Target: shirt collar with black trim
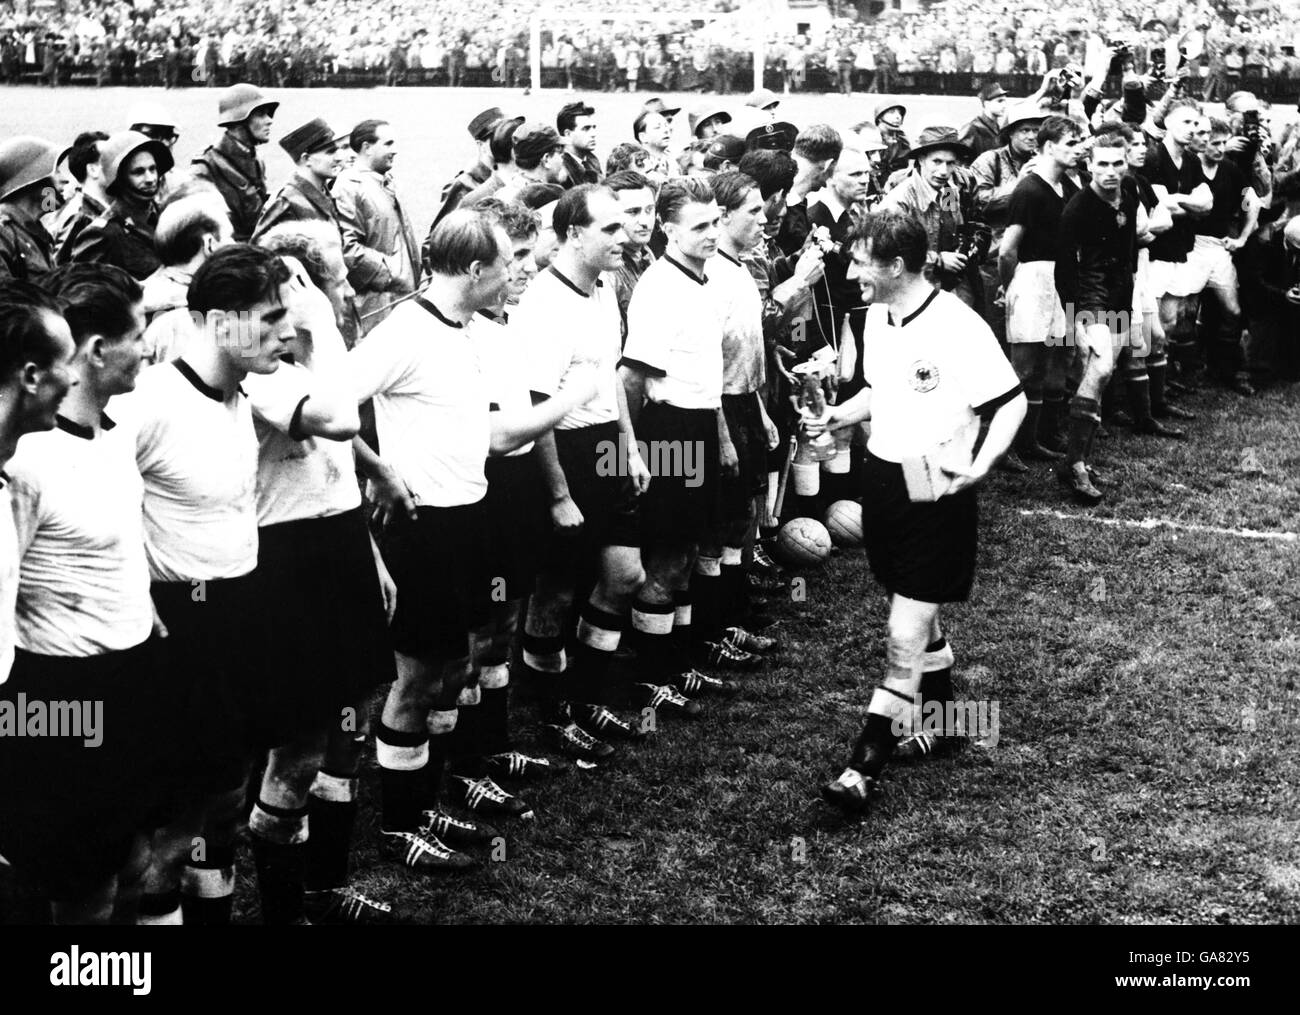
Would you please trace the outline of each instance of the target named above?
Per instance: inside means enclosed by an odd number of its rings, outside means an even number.
[[[669,254],[665,254],[663,259],[674,266],[695,283],[702,286],[708,283],[708,279],[707,275],[697,275],[689,268],[684,265]]]
[[[550,265],[547,270],[563,283],[564,285],[583,298],[589,298],[592,294],[584,291],[573,281],[557,269],[554,265]],[[602,280],[597,276],[593,289],[602,285]]]
[[[935,299],[940,291],[940,289],[936,287],[931,290],[929,294],[918,308],[902,318],[899,322],[895,323],[892,316],[892,308],[889,315],[889,322],[891,326],[901,328],[906,326],[916,319],[919,315],[929,307]]]
[[[422,296],[416,296],[414,302],[427,312],[449,327],[461,330],[464,326],[463,324],[452,320],[445,315],[430,301]]]
[[[221,389],[208,385],[187,362],[182,359],[178,359],[173,362],[178,371],[204,396],[218,402],[225,402],[229,396]],[[241,385],[236,385],[236,391],[241,395],[245,393]]]
[[[94,440],[95,434],[93,427],[83,425],[60,414],[56,414],[56,424],[57,428],[75,437],[86,440]],[[100,424],[101,430],[106,431],[113,429],[116,424],[106,413],[100,412]]]

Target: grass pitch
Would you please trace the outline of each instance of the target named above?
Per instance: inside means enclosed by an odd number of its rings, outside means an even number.
[[[359,887],[425,922],[1177,922],[1274,923],[1300,920],[1300,698],[1295,685],[1300,663],[1300,546],[1295,539],[1250,539],[1213,529],[1300,533],[1300,393],[1292,387],[1247,401],[1215,394],[1187,400],[1201,414],[1186,445],[1117,433],[1098,446],[1109,499],[1092,513],[1070,506],[1044,466],[1025,478],[994,474],[983,493],[981,570],[973,602],[946,615],[963,696],[1000,703],[998,744],[889,773],[882,801],[866,824],[846,824],[817,801],[818,784],[838,771],[881,669],[885,605],[860,553],[842,550],[808,580],[806,601],[782,606],[785,653],[734,702],[711,704],[707,722],[665,724],[654,741],[601,772],[571,774],[525,793],[539,819],[510,829],[503,859],[456,881],[423,880],[379,859],[373,847],[375,772],[368,769],[356,857]],[[274,137],[319,114],[344,131],[363,117],[386,116],[398,127],[398,191],[423,236],[443,184],[471,155],[464,124],[487,104],[549,120],[567,95],[557,91],[372,89],[285,91]],[[178,112],[182,164],[215,137],[215,91],[1,89],[0,132],[40,134],[66,144],[80,128],[119,129],[140,100],[163,101]],[[796,122],[846,124],[867,118],[878,97],[793,96],[781,108]],[[597,94],[602,153],[627,134],[644,95]],[[908,96],[909,127],[963,122],[977,102]],[[241,919],[257,918],[251,867],[245,863],[237,907]],[[288,157],[272,144],[265,152],[273,186],[289,175]],[[536,725],[524,709],[514,719],[524,746]],[[1148,519],[1171,520],[1184,528],[1131,526]]]

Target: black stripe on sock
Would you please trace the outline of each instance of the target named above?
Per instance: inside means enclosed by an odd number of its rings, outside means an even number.
[[[426,741],[429,735],[426,730],[409,732],[397,730],[388,726],[381,721],[378,725],[376,736],[377,740],[394,747],[413,747],[418,746]]]
[[[296,820],[306,816],[309,809],[305,806],[298,808],[285,808],[269,804],[259,797],[257,801],[257,806],[268,815],[285,820]]]
[[[878,685],[880,689],[895,696],[901,700],[911,704],[913,703],[913,697],[906,696],[895,690],[884,685]]]

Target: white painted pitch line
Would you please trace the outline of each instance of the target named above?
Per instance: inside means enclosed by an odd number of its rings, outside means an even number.
[[[1170,519],[1150,518],[1140,520],[1105,518],[1083,514],[1074,514],[1051,509],[1022,509],[1018,510],[1021,516],[1046,516],[1067,521],[1081,521],[1108,526],[1148,530],[1166,528],[1185,532],[1224,535],[1247,539],[1270,540],[1287,543],[1300,542],[1300,534],[1287,531],[1262,531],[1247,529],[1237,529],[1178,522]]]

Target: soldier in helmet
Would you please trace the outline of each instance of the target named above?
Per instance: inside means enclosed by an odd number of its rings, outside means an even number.
[[[195,176],[212,182],[223,196],[230,211],[236,241],[245,242],[250,238],[269,196],[263,163],[256,154],[256,147],[269,142],[272,122],[279,103],[269,100],[255,85],[240,83],[226,89],[219,99],[219,125],[226,129],[222,139],[193,160],[192,166]]]
[[[129,129],[174,148],[179,136],[175,116],[166,112],[161,106],[155,103],[144,103],[133,108]]]
[[[107,209],[79,230],[74,226],[72,238],[58,253],[59,262],[103,262],[117,265],[141,281],[159,268],[161,263],[154,249],[154,229],[158,213],[157,198],[162,178],[174,165],[169,146],[135,132],[126,130],[100,144],[100,161],[107,193],[111,200]]]
[[[0,144],[0,281],[36,281],[54,268],[53,240],[40,221],[42,215],[57,208],[58,197],[53,178],[58,153],[54,145],[34,137],[17,137]]]

